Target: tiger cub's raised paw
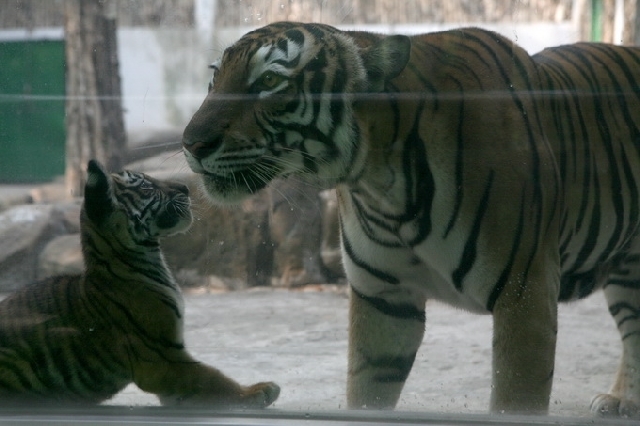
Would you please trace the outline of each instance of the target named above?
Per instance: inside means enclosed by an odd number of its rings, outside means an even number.
[[[599,394],[592,399],[591,408],[592,413],[604,417],[618,417],[635,419],[640,418],[640,404],[630,400],[620,398],[610,394]]]
[[[276,384],[272,382],[261,382],[247,387],[242,393],[240,405],[246,408],[265,408],[272,404],[278,397],[280,393],[280,387]]]

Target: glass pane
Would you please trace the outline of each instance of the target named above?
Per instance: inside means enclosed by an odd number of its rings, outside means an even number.
[[[365,1],[259,0],[64,1],[0,0],[0,294],[0,417],[20,416],[35,423],[55,419],[94,422],[205,422],[225,424],[374,423],[439,424],[557,422],[574,424],[640,416],[638,259],[640,111],[636,1],[600,0]]]

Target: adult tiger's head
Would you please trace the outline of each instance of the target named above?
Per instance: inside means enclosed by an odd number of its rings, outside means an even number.
[[[214,72],[207,97],[184,131],[183,146],[187,161],[193,171],[202,174],[205,188],[215,202],[235,203],[264,187],[274,178],[295,175],[328,187],[355,177],[361,168],[366,148],[354,112],[354,106],[359,94],[383,91],[386,81],[398,75],[409,61],[410,41],[406,36],[379,36],[370,34],[343,32],[326,25],[283,22],[269,25],[249,33],[224,51],[222,58],[211,66]]]
[[[192,221],[188,188],[181,183],[157,180],[142,173],[127,171],[111,174],[107,173],[99,162],[92,160],[88,163],[88,176],[85,188],[85,197],[81,217],[86,229],[92,227],[99,234],[118,241],[121,246],[130,247],[157,243],[158,238],[175,234],[187,230]]]

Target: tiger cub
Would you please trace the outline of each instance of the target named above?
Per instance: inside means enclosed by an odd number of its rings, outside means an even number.
[[[144,391],[156,394],[163,405],[192,404],[223,406],[266,407],[279,396],[279,387],[273,383],[260,383],[245,387],[226,377],[218,370],[195,360],[185,349],[183,337],[183,300],[179,289],[163,258],[158,239],[189,229],[192,219],[187,187],[182,184],[157,180],[143,174],[126,171],[109,175],[97,161],[88,162],[88,176],[81,216],[81,239],[86,270],[81,277],[56,277],[19,290],[0,303],[0,401],[16,403],[27,402],[99,403],[111,397],[132,382]]]

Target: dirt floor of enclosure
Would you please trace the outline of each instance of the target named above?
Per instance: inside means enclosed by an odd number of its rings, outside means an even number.
[[[309,412],[342,410],[345,406],[345,390],[347,338],[347,292],[331,286],[319,288],[325,291],[293,291],[268,289],[216,294],[186,294],[186,344],[197,358],[214,366],[244,384],[268,380],[276,381],[283,389],[272,409]],[[427,310],[427,327],[423,343],[397,408],[401,411],[474,414],[487,412],[490,392],[491,338],[491,317],[474,315],[439,304],[429,302]],[[559,315],[559,331],[554,385],[551,400],[550,415],[567,417],[590,417],[589,406],[592,397],[609,389],[615,373],[621,350],[620,340],[613,321],[607,311],[604,296],[598,293],[584,301],[561,305]],[[158,405],[156,398],[131,386],[108,403],[117,405],[136,406],[148,404]]]

